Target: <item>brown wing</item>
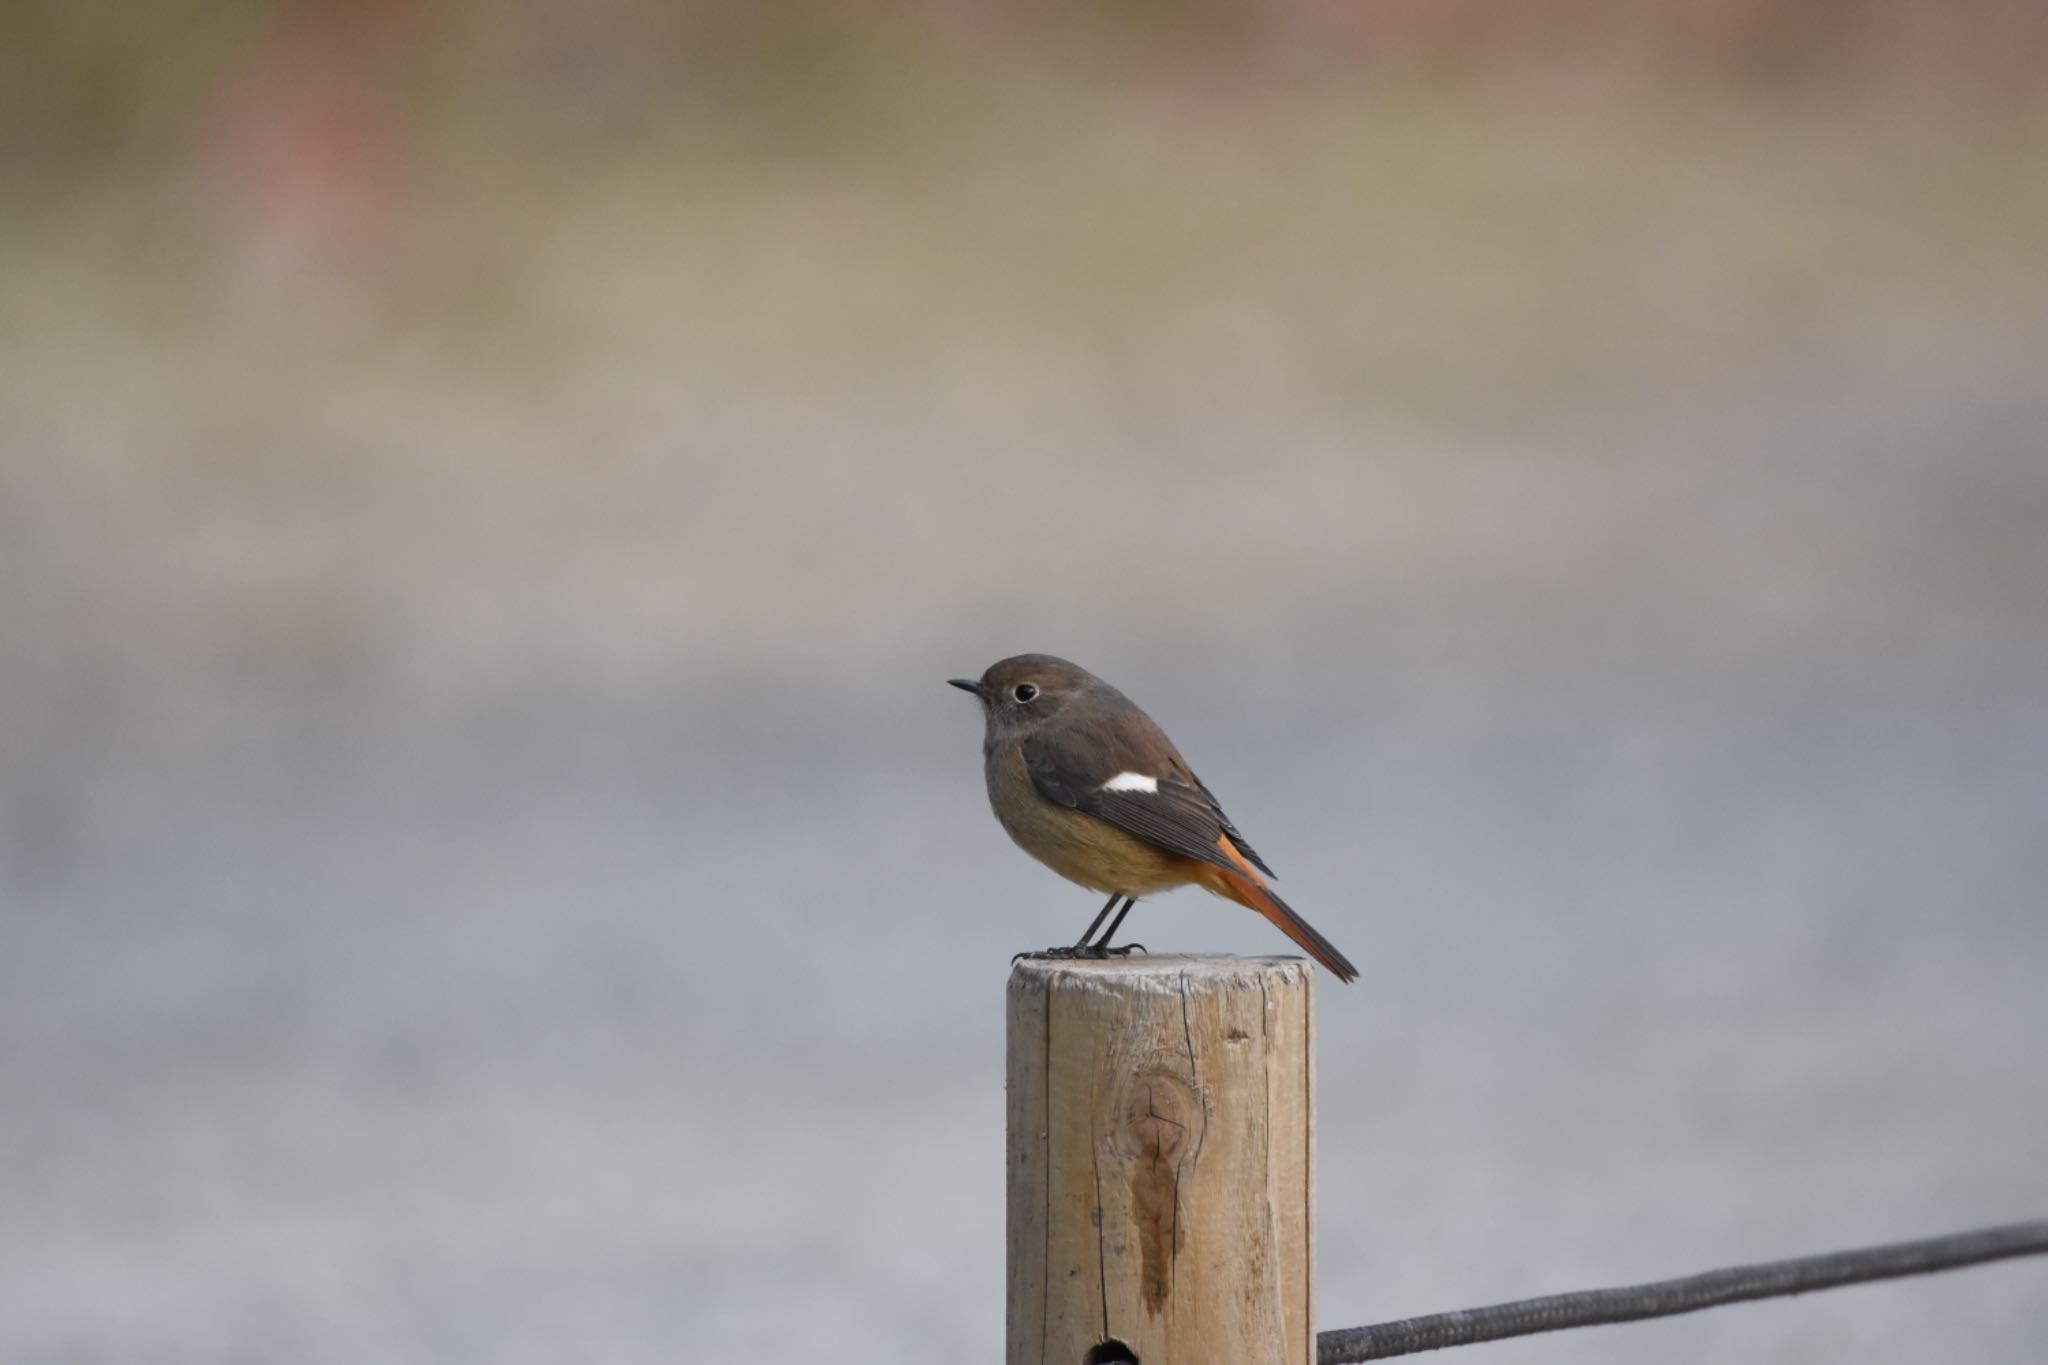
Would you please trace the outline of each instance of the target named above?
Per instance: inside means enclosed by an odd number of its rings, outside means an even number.
[[[1109,735],[1078,726],[1031,737],[1021,745],[1026,769],[1036,789],[1050,800],[1094,816],[1160,848],[1230,870],[1238,867],[1218,842],[1224,839],[1262,872],[1272,872],[1236,830],[1218,804],[1149,719],[1142,729],[1125,724],[1117,742]],[[1158,792],[1103,790],[1103,784],[1123,772],[1137,773],[1157,781]]]

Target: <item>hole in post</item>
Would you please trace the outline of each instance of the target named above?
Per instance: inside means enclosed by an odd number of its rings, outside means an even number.
[[[1128,1345],[1112,1337],[1092,1347],[1083,1359],[1082,1365],[1140,1365],[1138,1358]]]

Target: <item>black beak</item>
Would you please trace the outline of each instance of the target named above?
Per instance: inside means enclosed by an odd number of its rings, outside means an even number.
[[[968,679],[952,679],[948,681],[950,685],[972,693],[979,697],[983,695],[982,685],[978,680]]]

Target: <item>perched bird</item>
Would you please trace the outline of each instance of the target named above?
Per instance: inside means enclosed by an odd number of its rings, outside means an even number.
[[[979,679],[951,679],[950,684],[975,694],[983,706],[985,775],[991,807],[1016,844],[1067,879],[1110,896],[1075,946],[1051,951],[1056,956],[1101,957],[1111,952],[1109,943],[1138,897],[1192,883],[1263,914],[1313,958],[1347,983],[1358,971],[1329,941],[1272,892],[1264,877],[1273,875],[1155,722],[1117,689],[1071,662],[1044,654],[1024,654],[992,664]],[[1122,908],[1098,939],[1095,932],[1122,901]]]

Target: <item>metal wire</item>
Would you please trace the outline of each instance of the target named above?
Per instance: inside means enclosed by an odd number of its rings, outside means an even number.
[[[1614,1288],[1567,1293],[1323,1333],[1317,1337],[1318,1365],[1342,1365],[1557,1330],[1674,1315],[1720,1305],[1960,1268],[2008,1258],[2048,1253],[2048,1220],[2036,1220],[1911,1241],[1712,1271],[1677,1279]]]

